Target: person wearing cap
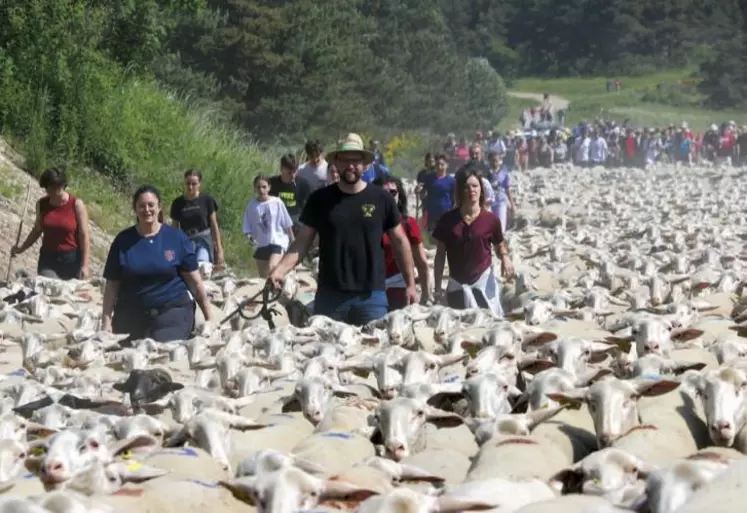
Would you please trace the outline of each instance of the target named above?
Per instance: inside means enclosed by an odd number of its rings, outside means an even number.
[[[275,288],[281,287],[285,277],[298,263],[307,252],[317,234],[319,242],[319,263],[318,286],[313,305],[313,314],[327,316],[335,320],[359,326],[385,316],[388,312],[382,239],[384,234],[388,235],[398,267],[403,277],[407,304],[417,303],[418,297],[415,287],[413,259],[408,239],[401,225],[400,213],[391,194],[362,180],[363,170],[374,161],[374,153],[364,148],[360,135],[350,133],[337,150],[328,154],[328,161],[337,167],[340,178],[338,182],[317,190],[310,195],[300,217],[302,227],[295,241],[268,277],[268,285]]]

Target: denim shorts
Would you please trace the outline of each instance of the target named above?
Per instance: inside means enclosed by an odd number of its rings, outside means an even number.
[[[195,239],[194,243],[197,262],[212,262],[212,256],[210,253],[210,248],[203,242]]]
[[[383,290],[367,292],[344,292],[327,289],[319,288],[315,296],[313,310],[313,315],[324,315],[334,320],[357,326],[363,325],[386,316],[388,312],[388,304],[386,292]]]

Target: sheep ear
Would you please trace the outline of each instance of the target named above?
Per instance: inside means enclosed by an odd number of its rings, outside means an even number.
[[[117,456],[129,451],[136,452],[147,452],[156,448],[159,444],[157,439],[149,435],[139,435],[127,438],[116,442],[108,448],[113,456]]]
[[[256,480],[256,476],[246,476],[229,480],[222,480],[218,481],[219,485],[229,490],[237,500],[239,500],[251,506],[255,506],[253,492]]]

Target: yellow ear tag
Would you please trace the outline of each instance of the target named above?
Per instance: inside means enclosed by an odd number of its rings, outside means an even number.
[[[135,472],[142,468],[143,464],[136,461],[132,461],[126,466],[127,470],[131,472]]]
[[[35,447],[30,450],[30,454],[34,456],[40,456],[44,454],[45,452],[45,448],[43,447]]]
[[[128,451],[130,450],[120,453],[120,458],[123,459],[129,459],[133,458],[133,454],[132,451]]]

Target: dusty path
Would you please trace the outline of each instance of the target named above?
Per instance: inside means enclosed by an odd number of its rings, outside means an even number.
[[[20,217],[24,210],[27,187],[31,187],[29,202],[20,242],[23,242],[34,222],[35,214],[35,202],[44,195],[37,180],[21,169],[22,158],[9,147],[6,142],[0,139],[0,281],[4,280],[9,259],[10,249],[15,243]],[[91,270],[94,276],[102,271],[103,263],[96,257],[96,253],[103,254],[107,251],[112,238],[91,222],[92,253]],[[13,270],[24,270],[32,275],[36,273],[36,267],[40,241],[25,252],[14,259]]]
[[[543,100],[543,94],[538,93],[520,92],[514,92],[512,91],[507,93],[511,96],[516,98],[534,100],[539,104],[541,104]],[[560,96],[554,95],[549,95],[553,105],[554,110],[563,110],[567,109],[570,102],[567,99]]]

